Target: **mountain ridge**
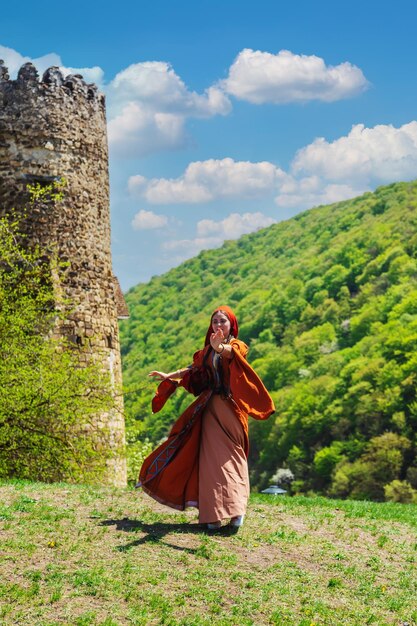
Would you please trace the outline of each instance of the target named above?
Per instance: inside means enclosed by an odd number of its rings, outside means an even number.
[[[417,181],[387,185],[353,199],[315,208],[234,241],[227,241],[220,249],[204,251],[165,274],[131,289],[126,295],[132,318],[121,324],[121,344],[127,390],[126,407],[132,471],[136,470],[146,438],[148,447],[165,435],[170,425],[191,399],[180,393],[160,415],[152,417],[149,406],[154,387],[146,380],[146,372],[155,368],[167,371],[189,363],[194,351],[201,346],[211,311],[222,302],[234,308],[240,323],[240,338],[250,345],[249,359],[275,398],[278,413],[265,424],[251,423],[252,448],[250,461],[253,486],[265,485],[279,466],[289,466],[296,475],[295,490],[313,490],[335,495],[384,499],[386,486],[397,480],[406,494],[399,497],[412,498],[417,485],[416,442],[417,404],[413,387],[417,371],[413,355],[417,318],[417,190]],[[384,468],[388,482],[380,478],[382,459],[387,444],[397,452]],[[370,485],[360,479],[360,472],[373,466]],[[397,346],[389,347],[390,337],[398,335]],[[353,367],[362,362],[361,376]],[[389,432],[390,443],[383,438]]]

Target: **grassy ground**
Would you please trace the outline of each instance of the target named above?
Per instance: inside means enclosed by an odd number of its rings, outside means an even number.
[[[141,493],[128,490],[3,481],[0,485],[0,624],[88,626],[145,625],[154,624],[200,626],[280,625],[284,626],[417,625],[417,506],[333,501],[322,498],[252,496],[245,526],[235,535],[221,534],[209,535],[198,525],[195,512],[176,513],[158,505]]]

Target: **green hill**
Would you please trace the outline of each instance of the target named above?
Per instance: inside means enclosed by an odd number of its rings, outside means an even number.
[[[314,626],[417,625],[415,562],[417,554],[416,533],[417,507],[413,505],[330,500],[322,498],[252,496],[245,524],[237,535],[219,534],[209,535],[197,524],[195,511],[179,513],[160,506],[142,493],[127,490],[75,485],[0,481],[0,534],[1,538],[0,619],[1,626]]]
[[[251,484],[262,488],[279,467],[290,467],[295,475],[294,491],[314,491],[345,497],[410,501],[416,496],[417,480],[416,443],[417,421],[416,381],[417,362],[417,182],[393,184],[349,201],[309,210],[289,220],[202,253],[165,274],[130,290],[126,297],[132,315],[121,327],[127,418],[132,474],[136,470],[142,454],[165,435],[170,425],[191,400],[186,394],[178,394],[159,415],[151,415],[150,402],[155,385],[146,378],[151,368],[167,371],[190,363],[193,352],[201,347],[211,311],[220,303],[234,307],[240,323],[240,337],[250,345],[249,359],[274,397],[277,411],[266,423],[251,422]]]

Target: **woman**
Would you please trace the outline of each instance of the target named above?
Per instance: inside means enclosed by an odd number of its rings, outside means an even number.
[[[273,402],[261,381],[246,360],[247,346],[238,339],[238,322],[232,310],[226,306],[220,306],[212,314],[203,349],[195,353],[192,366],[169,373],[153,371],[148,374],[161,382],[152,403],[153,412],[159,411],[179,384],[198,397],[175,423],[166,441],[153,452],[144,462],[140,472],[138,486],[158,501],[182,511],[188,506],[199,507],[199,523],[206,523],[211,530],[220,528],[224,519],[230,519],[231,527],[238,527],[242,525],[249,494],[249,482],[247,461],[248,449],[248,414],[257,419],[267,419],[274,411]]]

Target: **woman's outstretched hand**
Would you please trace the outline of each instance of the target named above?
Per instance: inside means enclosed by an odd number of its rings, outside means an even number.
[[[162,381],[166,380],[169,376],[170,375],[163,372],[155,371],[151,371],[148,375],[148,376],[153,377],[155,377],[157,380]]]

